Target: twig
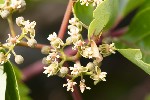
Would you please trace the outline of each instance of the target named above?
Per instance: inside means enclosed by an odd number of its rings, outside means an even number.
[[[36,44],[34,48],[38,49],[42,49],[43,46],[48,46],[50,45],[41,44],[37,43],[39,44]],[[18,43],[18,46],[22,46],[32,48],[27,45],[27,42],[21,41],[22,42]]]
[[[70,17],[72,11],[72,7],[73,3],[72,0],[69,0],[69,2],[64,16],[61,26],[59,31],[58,36],[60,39],[63,39],[64,36],[67,28]]]
[[[127,32],[128,31],[128,27],[124,27],[122,28],[117,30],[110,33],[111,36],[113,37],[117,37],[121,36]]]

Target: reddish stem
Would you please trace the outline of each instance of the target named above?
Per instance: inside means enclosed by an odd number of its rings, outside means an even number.
[[[69,2],[64,16],[61,26],[59,31],[58,36],[60,39],[63,39],[67,28],[70,17],[72,10],[73,3],[72,0],[69,0]]]

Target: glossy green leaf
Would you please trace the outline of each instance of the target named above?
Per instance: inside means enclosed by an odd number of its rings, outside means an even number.
[[[150,75],[150,64],[145,63],[142,59],[142,54],[140,50],[141,49],[118,49],[117,51],[119,52],[125,57],[133,63],[140,67],[142,69],[147,73]]]
[[[16,79],[16,75],[15,74],[14,69],[11,63],[9,61],[5,63],[4,66],[4,70],[7,74],[7,80],[6,93],[5,95],[6,97],[5,96],[6,100],[20,100],[20,98],[18,88],[18,84]]]
[[[7,77],[5,72],[4,74],[4,66],[0,66],[0,100],[5,100],[5,96],[6,86],[6,79]]]
[[[88,32],[88,39],[90,39],[94,34],[94,36],[98,36],[101,35],[101,32],[104,27],[105,27],[109,20],[111,16],[112,10],[114,4],[114,0],[106,0],[104,1],[100,4],[98,5],[96,9],[95,9],[93,13],[94,19],[90,24]]]
[[[123,36],[120,40],[122,40],[118,43],[120,44],[116,47],[121,48],[130,48],[128,47],[132,48],[141,49],[141,50],[143,54],[143,60],[148,63],[150,63],[150,7],[148,8],[144,10],[143,10],[137,14],[131,23],[129,27],[129,31],[124,35]]]
[[[127,15],[135,9],[144,3],[146,0],[119,0],[120,4],[120,8],[119,6],[120,12],[120,16],[126,16]]]
[[[77,18],[85,25],[87,26],[85,27],[88,27],[93,19],[93,15],[94,7],[93,8],[92,4],[87,5],[89,6],[83,5],[81,5],[79,1],[75,3],[73,9],[74,7],[74,13]]]
[[[110,29],[112,26],[113,28],[113,26],[117,19],[118,15],[119,8],[118,10],[119,6],[119,0],[114,0],[112,7],[111,14],[109,21],[105,27],[104,26],[104,31]]]

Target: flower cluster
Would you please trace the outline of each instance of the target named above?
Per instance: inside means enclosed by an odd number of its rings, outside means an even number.
[[[27,45],[30,47],[34,47],[36,45],[37,41],[34,39],[35,35],[35,28],[34,30],[36,23],[35,21],[31,22],[28,21],[30,20],[25,21],[23,17],[19,17],[17,18],[16,19],[16,24],[22,29],[22,33],[20,35],[13,37],[15,36],[11,36],[9,33],[8,36],[9,36],[7,40],[6,39],[6,43],[2,44],[1,45],[1,49],[5,49],[7,51],[6,53],[0,52],[0,64],[2,64],[8,61],[10,57],[11,53],[15,56],[15,61],[18,65],[19,64],[23,63],[24,59],[21,55],[17,55],[14,50],[15,46],[19,43],[23,41],[24,38],[27,39]]]
[[[81,33],[82,29],[82,25],[81,25],[79,20],[78,19],[74,17],[69,20],[70,25],[68,25],[68,30],[69,37],[67,38],[65,43],[59,38],[55,32],[54,33],[49,35],[48,40],[50,41],[51,47],[51,48],[47,46],[43,47],[41,51],[44,54],[48,54],[47,57],[43,58],[43,62],[45,66],[44,68],[45,70],[43,73],[47,74],[49,78],[49,76],[57,75],[61,77],[65,77],[66,75],[71,78],[69,79],[67,79],[67,84],[64,84],[63,87],[65,86],[67,87],[67,91],[74,91],[74,85],[78,84],[74,81],[77,77],[81,77],[80,85],[79,86],[82,93],[83,93],[85,89],[86,89],[90,90],[91,88],[86,86],[85,81],[86,80],[82,77],[85,75],[89,75],[90,77],[94,82],[94,84],[96,84],[100,81],[106,81],[105,76],[106,78],[107,73],[106,72],[102,72],[99,66],[103,59],[105,57],[111,54],[111,53],[115,53],[115,48],[114,43],[110,44],[102,44],[98,47],[96,43],[92,40],[87,43],[83,40]],[[77,54],[73,56],[69,56],[69,57],[63,52],[65,47],[69,45],[73,45],[72,49],[75,50],[77,50]],[[94,62],[89,62],[86,66],[82,66],[80,62],[81,61],[76,61],[75,57],[79,57],[81,56],[85,58],[92,59],[93,61]],[[71,61],[75,62],[74,66],[66,67],[64,66],[64,62],[66,62],[67,61]]]
[[[15,11],[20,10],[18,11],[25,9],[26,4],[25,0],[4,0],[4,4],[1,4],[0,7],[0,14],[2,18],[6,18]]]
[[[81,5],[85,5],[87,6],[91,3],[94,5],[92,6],[97,6],[98,5],[105,0],[80,0]]]

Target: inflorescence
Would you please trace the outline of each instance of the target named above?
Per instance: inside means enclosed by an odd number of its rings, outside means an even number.
[[[96,84],[100,81],[106,81],[105,76],[106,78],[107,73],[101,71],[100,67],[99,67],[104,57],[108,56],[113,53],[114,55],[115,51],[115,48],[114,43],[110,44],[103,44],[98,47],[94,41],[92,40],[87,43],[83,40],[83,38],[81,34],[82,28],[82,26],[77,18],[74,17],[69,20],[70,25],[68,25],[69,32],[68,30],[69,37],[67,38],[65,43],[59,38],[55,32],[54,33],[49,35],[48,39],[50,42],[51,48],[47,46],[43,47],[41,51],[44,54],[48,54],[48,56],[43,58],[43,64],[45,64],[45,68],[44,66],[45,71],[43,73],[47,74],[48,78],[50,76],[57,75],[61,77],[65,77],[68,76],[67,83],[63,85],[63,87],[67,86],[67,91],[74,91],[74,85],[76,85],[75,79],[78,77],[81,77],[80,85],[79,86],[82,93],[83,93],[85,89],[86,89],[90,90],[91,88],[86,86],[84,77],[85,75],[89,75],[92,80],[94,80],[94,84]],[[72,56],[69,56],[64,53],[64,48],[69,45],[72,45],[72,50],[77,50],[77,51],[76,55]],[[92,59],[93,59],[93,62],[89,62],[86,66],[82,66],[79,60],[78,60],[81,56],[85,58]],[[64,66],[64,64],[66,61],[70,61],[74,62],[74,66],[69,66],[71,67]]]
[[[90,78],[94,81],[94,84],[96,84],[100,81],[106,81],[106,77],[107,73],[101,71],[100,66],[103,59],[105,57],[115,53],[115,48],[114,43],[110,44],[105,43],[98,46],[97,45],[94,40],[90,40],[87,44],[84,40],[81,33],[82,31],[82,25],[79,20],[78,18],[74,17],[69,20],[70,25],[68,25],[68,33],[69,37],[67,38],[65,42],[60,39],[55,32],[54,33],[49,35],[48,39],[50,43],[51,47],[49,46],[44,46],[41,50],[42,53],[47,55],[47,56],[43,58],[42,63],[46,66],[44,67],[45,71],[43,73],[47,74],[48,78],[50,76],[57,75],[61,77],[69,77],[66,84],[63,84],[63,87],[67,87],[67,91],[74,91],[74,86],[78,84],[75,81],[76,78],[81,77],[80,83],[79,86],[82,93],[83,93],[85,89],[86,89],[90,90],[91,88],[87,86],[86,87],[84,76],[89,74]],[[29,47],[34,48],[37,43],[38,42],[34,39],[35,37],[35,27],[36,23],[35,21],[31,22],[29,20],[25,21],[23,17],[19,17],[17,18],[16,19],[16,24],[21,28],[22,32],[20,35],[14,36],[12,34],[8,34],[8,38],[4,44],[0,43],[0,65],[1,65],[8,61],[11,55],[11,52],[15,57],[15,61],[18,65],[19,64],[23,63],[24,59],[21,55],[17,55],[14,50],[15,46],[23,42],[25,42],[24,39],[28,40],[27,41],[26,43]],[[26,4],[24,0],[5,0],[4,4],[0,4],[0,14],[2,18],[7,18],[8,20],[10,15],[11,16],[13,12],[22,10],[25,8]],[[91,3],[95,6],[99,5],[103,0],[80,0],[81,5],[85,5],[87,6]],[[68,56],[68,55],[64,53],[64,48],[67,46],[72,46],[72,50],[76,50],[77,51],[76,55],[72,56]],[[88,62],[86,66],[83,66],[79,59],[81,57],[93,60],[90,62]],[[64,63],[66,62],[69,61],[74,62],[73,66],[66,67]]]
[[[16,36],[12,36],[11,34],[8,34],[8,38],[4,44],[0,43],[0,51],[1,49],[0,56],[0,64],[3,64],[8,61],[11,55],[11,52],[15,57],[15,61],[18,65],[19,64],[23,63],[24,59],[21,55],[17,55],[14,50],[15,46],[22,42],[22,41],[24,42],[23,38],[24,39],[28,40],[27,41],[27,45],[30,47],[34,47],[36,45],[37,41],[34,39],[35,35],[35,28],[34,30],[36,23],[35,21],[31,22],[29,20],[25,21],[23,17],[19,17],[17,18],[16,19],[16,24],[21,28],[22,32],[21,34]],[[13,12],[19,10],[23,10],[25,8],[26,4],[24,0],[5,0],[4,4],[1,4],[0,7],[0,14],[2,18],[9,18]],[[3,50],[5,50],[6,53],[5,54]]]

